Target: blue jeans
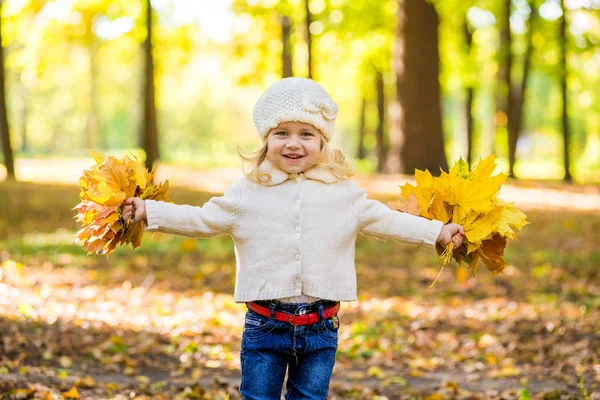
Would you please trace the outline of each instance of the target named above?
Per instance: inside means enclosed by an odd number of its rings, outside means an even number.
[[[327,398],[330,380],[337,350],[339,322],[337,315],[323,320],[323,309],[327,307],[327,303],[320,302],[308,304],[289,304],[273,302],[261,302],[263,306],[270,307],[272,316],[274,310],[300,314],[303,308],[306,312],[318,311],[322,317],[320,321],[310,325],[293,325],[260,315],[251,310],[247,311],[241,345],[241,359],[242,377],[240,392],[245,400],[280,400],[286,369],[288,369],[288,377],[285,398],[289,400],[305,399],[310,400],[323,400]]]

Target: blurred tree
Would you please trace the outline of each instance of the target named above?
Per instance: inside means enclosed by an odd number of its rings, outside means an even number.
[[[383,76],[382,72],[379,70],[375,70],[375,82],[377,97],[377,126],[375,131],[376,143],[377,167],[378,172],[382,173],[384,170],[386,158],[385,140],[384,135],[385,111],[385,94]]]
[[[144,145],[142,135],[144,120],[141,116],[144,107],[139,107],[142,102],[141,80],[131,79],[143,66],[144,49],[147,29],[146,7],[134,0],[74,0],[57,15],[53,3],[40,0],[29,0],[26,5],[17,6],[14,1],[9,16],[11,27],[11,64],[14,77],[11,86],[23,85],[25,90],[13,91],[23,97],[22,92],[26,92],[30,99],[23,101],[22,114],[29,114],[37,128],[33,142],[38,150],[58,152],[65,149],[71,152],[90,147],[130,148]],[[192,44],[197,38],[197,26],[192,19],[181,22],[172,15],[175,2],[161,2],[161,17],[166,20],[165,27],[152,25],[152,30],[161,37],[161,42],[152,45],[153,68],[155,77],[174,76],[186,66],[196,50]],[[40,124],[42,128],[50,127],[51,134],[40,133]],[[43,112],[33,109],[43,100]],[[24,122],[16,124],[22,131],[28,124]],[[71,143],[68,147],[60,143]]]
[[[4,1],[0,1],[0,132],[5,166],[7,171],[7,180],[15,180],[15,174],[13,153],[11,143],[6,104],[5,77],[4,50],[4,46],[2,40],[2,9],[4,5]]]
[[[29,96],[27,87],[25,85],[21,85],[20,90],[21,100],[22,98],[22,104],[20,116],[20,124],[21,150],[22,153],[27,153],[29,145],[27,129],[28,113],[27,100]]]
[[[467,141],[467,162],[470,167],[472,165],[473,155],[473,133],[474,121],[472,109],[473,109],[474,88],[471,82],[466,82],[465,85],[466,91],[465,110]],[[471,56],[473,44],[473,34],[466,15],[463,24],[463,29],[465,45],[465,49],[467,62],[472,63],[474,61]]]
[[[232,61],[232,67],[230,73],[240,85],[245,85],[255,83],[268,84],[273,80],[289,74],[300,75],[307,71],[304,62],[304,58],[298,56],[298,51],[305,42],[305,37],[301,37],[302,31],[294,28],[304,25],[306,21],[304,17],[304,3],[283,1],[265,3],[259,1],[249,5],[245,0],[234,0],[232,6],[233,11],[237,14],[240,21],[244,21],[244,28],[237,31],[228,47]],[[286,24],[289,20],[289,30]],[[287,31],[290,35],[285,37]],[[289,61],[290,66],[285,65]]]
[[[366,121],[366,100],[364,90],[361,90],[361,98],[359,116],[358,139],[356,157],[359,160],[364,160],[366,157],[366,151],[364,143],[365,139],[365,133],[366,129],[365,125]]]
[[[308,78],[314,79],[313,62],[313,50],[311,29],[312,19],[310,5],[310,0],[304,0],[305,16],[306,41],[307,45],[307,54],[308,56],[307,60]]]
[[[510,19],[511,17],[511,0],[501,0],[502,7],[499,13],[499,24],[500,38],[497,55],[497,63],[498,67],[496,93],[496,112],[495,116],[496,132],[497,137],[502,135],[498,135],[500,131],[505,132],[507,128],[509,104],[512,98],[512,63],[513,59],[512,46],[512,35]],[[494,141],[494,147],[493,152],[497,152],[495,147],[497,143]]]
[[[72,11],[81,18],[77,24],[66,23],[60,24],[61,35],[63,40],[71,46],[83,48],[88,56],[88,86],[87,91],[88,95],[83,97],[84,100],[87,104],[87,115],[83,143],[84,148],[88,149],[98,147],[103,148],[107,147],[100,132],[99,125],[100,121],[99,114],[98,83],[98,53],[102,42],[94,32],[93,27],[99,16],[107,14],[108,3],[102,0],[79,0],[73,4]]]
[[[143,110],[141,129],[142,146],[146,154],[145,165],[150,170],[159,159],[158,136],[157,120],[155,99],[154,68],[152,42],[152,30],[153,26],[152,19],[152,8],[150,0],[146,0],[145,6],[146,14],[146,37],[142,45],[144,54]]]
[[[434,5],[424,0],[401,0],[399,4],[393,67],[396,74],[397,97],[398,105],[392,122],[396,127],[390,130],[391,143],[386,166],[389,172],[414,173],[415,168],[428,169],[434,173],[438,172],[440,168],[447,169],[441,118],[440,90],[439,77],[438,28],[439,20]]]
[[[481,15],[485,13],[492,15],[487,10],[494,5],[488,0],[470,0],[466,1],[446,0],[435,2],[436,10],[440,17],[439,40],[440,66],[440,79],[443,109],[443,122],[445,147],[448,157],[459,157],[474,162],[475,154],[487,153],[484,144],[491,142],[486,136],[489,130],[484,128],[494,113],[487,107],[482,107],[482,103],[487,102],[487,98],[492,92],[489,87],[495,79],[491,79],[489,54],[493,44],[489,38],[490,32],[494,29],[489,21],[487,26],[481,24]],[[475,148],[478,143],[480,148]]]
[[[530,9],[529,22],[529,28],[526,35],[525,42],[526,49],[523,58],[523,69],[520,82],[518,85],[513,78],[512,86],[516,86],[510,92],[511,97],[507,108],[508,124],[508,136],[509,174],[516,178],[514,167],[516,159],[516,155],[517,143],[523,128],[523,118],[525,99],[525,94],[530,73],[533,48],[533,34],[536,28],[535,23],[537,16],[537,8],[533,0],[529,0],[528,4]]]
[[[291,47],[290,40],[291,22],[289,17],[285,15],[281,17],[282,33],[282,45],[283,49],[282,54],[282,78],[293,77],[293,66]]]
[[[567,25],[567,8],[565,5],[565,0],[561,0],[560,5],[562,13],[558,38],[560,49],[560,79],[562,107],[561,112],[562,131],[563,141],[563,152],[564,180],[568,182],[572,182],[572,177],[570,167],[570,132],[568,108],[568,80],[567,51],[567,39],[566,35]]]
[[[391,51],[396,23],[397,0],[389,0],[377,2],[366,0],[357,0],[350,2],[337,2],[337,5],[321,12],[320,19],[324,23],[328,21],[327,30],[321,42],[336,41],[328,46],[331,48],[342,49],[347,60],[343,64],[347,66],[354,60],[359,63],[356,80],[360,82],[357,92],[360,98],[357,122],[357,157],[361,159],[366,158],[368,153],[372,155],[379,170],[385,165],[387,153],[387,130],[388,126],[385,122],[388,112],[385,99],[393,97],[393,74],[391,66]],[[375,104],[375,112],[371,112],[371,104]],[[324,49],[323,53],[331,57],[331,50],[327,53]]]
[[[35,51],[31,51],[31,43],[37,40],[30,38],[36,34],[35,24],[39,17],[39,13],[46,3],[42,0],[31,0],[25,3],[15,4],[15,2],[2,2],[6,3],[2,10],[2,42],[8,50],[5,59],[5,84],[13,88],[17,101],[10,102],[10,90],[7,94],[7,100],[12,107],[16,121],[12,124],[20,139],[20,150],[25,153],[29,148],[29,138],[27,126],[30,107],[31,90],[33,86],[31,77],[40,69],[40,63],[37,59]]]

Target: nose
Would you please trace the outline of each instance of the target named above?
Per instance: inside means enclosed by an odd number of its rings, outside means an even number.
[[[294,135],[293,135],[291,136],[290,136],[286,145],[286,147],[291,148],[299,148],[300,146],[299,138]]]

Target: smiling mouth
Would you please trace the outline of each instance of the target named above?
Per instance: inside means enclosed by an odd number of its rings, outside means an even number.
[[[290,155],[285,155],[283,156],[289,159],[298,159],[304,157],[301,155],[296,155],[288,154]]]

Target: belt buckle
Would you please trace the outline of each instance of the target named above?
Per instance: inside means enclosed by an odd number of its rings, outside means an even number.
[[[290,316],[288,320],[288,323],[293,326],[297,326],[301,324],[295,324],[292,320],[293,318],[297,316],[300,317],[306,314],[306,310],[304,309],[301,310],[305,312],[295,313],[290,314]]]
[[[296,314],[290,314],[290,316],[288,322],[290,325],[295,326],[297,325],[292,321],[292,320],[295,315],[296,317]]]

